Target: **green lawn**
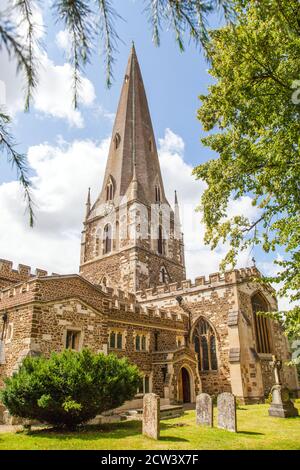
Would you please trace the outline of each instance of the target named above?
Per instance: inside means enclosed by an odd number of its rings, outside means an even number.
[[[252,405],[250,406],[241,406],[237,411],[238,434],[233,433],[223,430],[199,427],[195,425],[195,411],[186,412],[181,418],[172,419],[161,422],[161,437],[160,441],[154,441],[141,435],[141,422],[132,421],[109,425],[105,425],[100,428],[91,427],[75,433],[63,433],[46,430],[34,431],[30,434],[18,433],[12,433],[0,434],[0,449],[97,449],[108,450],[119,449],[123,450],[136,449],[176,449],[180,450],[197,449],[300,449],[300,417],[285,419],[268,417],[268,405]],[[217,422],[215,410],[215,423]],[[297,405],[300,408],[299,401]]]

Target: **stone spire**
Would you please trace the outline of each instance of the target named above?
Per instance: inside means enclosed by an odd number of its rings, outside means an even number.
[[[113,197],[114,206],[118,206],[125,195],[128,201],[137,200],[148,205],[155,203],[155,186],[159,186],[161,202],[168,204],[165,194],[161,174],[155,139],[143,81],[135,49],[133,43],[126,70],[118,107],[114,124],[102,190],[92,210],[107,201],[107,186],[111,180],[114,188]]]

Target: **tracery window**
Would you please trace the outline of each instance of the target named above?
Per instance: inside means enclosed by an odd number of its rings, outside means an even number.
[[[216,344],[216,340],[214,331],[208,322],[204,318],[200,318],[194,330],[193,336],[193,340],[196,352],[198,356],[198,363],[199,371],[204,371],[217,370],[218,366],[217,361]]]
[[[270,328],[270,319],[262,315],[259,315],[258,312],[268,312],[268,304],[258,292],[251,299],[254,322],[257,351],[259,353],[271,353],[272,351],[271,345]]]

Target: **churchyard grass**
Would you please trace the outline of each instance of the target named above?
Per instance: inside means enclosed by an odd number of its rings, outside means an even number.
[[[161,422],[161,438],[158,442],[141,435],[142,423],[137,421],[124,422],[96,427],[87,427],[78,432],[61,432],[46,430],[33,431],[29,434],[21,433],[0,433],[0,449],[60,449],[127,450],[134,449],[155,450],[176,449],[180,450],[203,449],[300,449],[300,417],[287,419],[268,417],[268,411],[269,405],[240,405],[237,410],[237,421],[238,433],[233,433],[225,430],[196,426],[195,421],[195,411],[189,411],[179,418],[166,420]],[[215,408],[215,425],[217,422],[217,412]],[[296,405],[300,410],[300,399]]]

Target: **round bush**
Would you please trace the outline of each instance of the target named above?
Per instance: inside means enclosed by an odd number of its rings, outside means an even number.
[[[72,427],[89,420],[105,411],[122,405],[125,401],[133,398],[141,379],[139,371],[135,365],[131,365],[126,358],[119,359],[114,355],[95,354],[86,349],[80,352],[66,350],[61,353],[53,353],[49,359],[42,357],[27,357],[17,373],[5,380],[5,387],[1,394],[1,400],[13,416],[37,420],[60,426]]]

